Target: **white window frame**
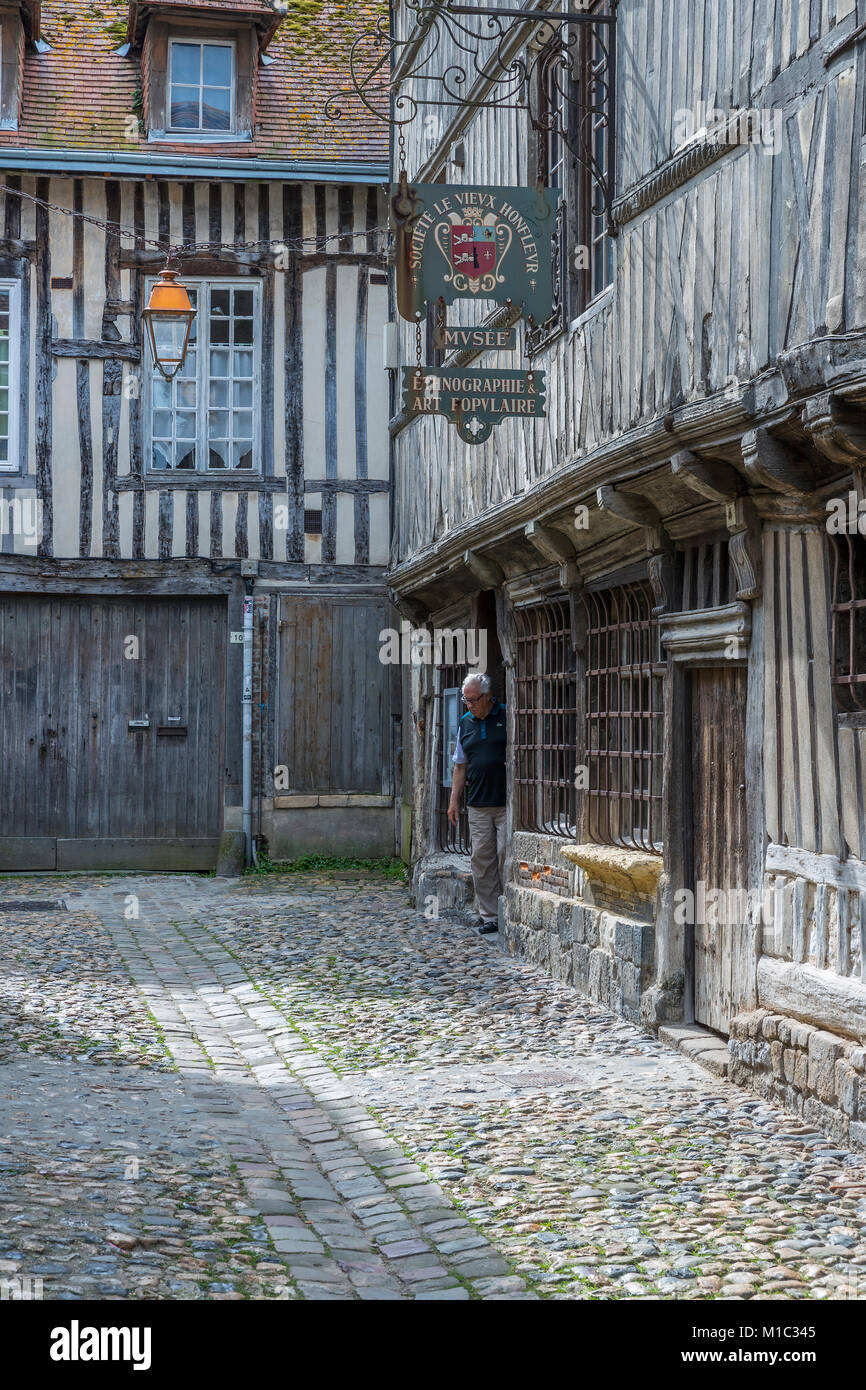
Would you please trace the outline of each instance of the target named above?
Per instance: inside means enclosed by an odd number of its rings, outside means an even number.
[[[20,392],[22,344],[21,339],[21,282],[16,279],[0,279],[0,290],[9,291],[10,299],[9,350],[9,425],[7,461],[0,460],[0,473],[17,473],[23,472],[20,454]]]
[[[145,474],[165,479],[168,486],[182,487],[184,478],[208,477],[217,481],[224,477],[258,479],[262,475],[261,391],[263,308],[262,282],[257,279],[242,277],[192,277],[184,275],[182,283],[197,290],[197,376],[196,469],[153,468],[153,398],[152,387],[156,371],[147,342],[143,346],[145,425]],[[220,289],[251,290],[253,294],[253,372],[252,376],[253,466],[249,469],[232,468],[216,469],[208,467],[207,460],[209,456],[208,427],[210,364],[210,325],[209,296],[211,291]],[[145,280],[144,296],[147,300],[156,278],[151,276]],[[202,289],[207,292],[207,312],[202,311]]]
[[[237,61],[235,39],[186,37],[169,37],[166,82],[166,108],[165,112],[166,132],[176,139],[213,140],[224,140],[236,134],[237,116]],[[201,126],[194,128],[172,126],[171,121],[173,78],[173,59],[174,49],[177,44],[205,46],[230,48],[231,57],[230,94],[230,122],[227,130],[210,130]],[[199,82],[199,103],[201,116],[202,93],[204,84]],[[190,85],[181,82],[181,86]]]

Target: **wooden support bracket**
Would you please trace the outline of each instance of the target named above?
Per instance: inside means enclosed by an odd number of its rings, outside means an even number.
[[[799,496],[812,492],[818,483],[818,479],[813,461],[794,447],[772,436],[765,426],[745,433],[742,440],[743,457],[748,477],[752,483],[786,495]]]
[[[524,528],[525,537],[541,556],[552,563],[562,564],[574,560],[576,556],[576,550],[572,543],[562,532],[534,521],[526,524]]]
[[[726,502],[737,495],[741,490],[741,480],[735,469],[725,462],[714,460],[701,460],[688,450],[677,452],[671,460],[671,472],[694,491],[704,497],[715,502]]]
[[[866,466],[866,409],[856,403],[840,398],[829,391],[807,401],[803,407],[802,416],[803,425],[816,449],[825,457],[835,463],[848,464],[860,467]]]
[[[483,589],[496,589],[505,581],[505,574],[499,563],[489,557],[485,557],[468,549],[464,552],[463,559],[465,565],[479,582]]]

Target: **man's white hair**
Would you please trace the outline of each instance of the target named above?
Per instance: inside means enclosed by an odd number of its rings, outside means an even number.
[[[470,673],[464,680],[461,687],[461,694],[465,694],[466,689],[470,686],[477,684],[480,688],[481,694],[488,694],[491,689],[491,681],[489,676],[484,673]]]

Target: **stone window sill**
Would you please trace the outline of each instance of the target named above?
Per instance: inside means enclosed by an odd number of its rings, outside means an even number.
[[[592,843],[566,845],[559,850],[563,857],[583,870],[590,881],[600,883],[610,891],[633,893],[654,896],[663,867],[663,857],[616,846],[604,846]]]

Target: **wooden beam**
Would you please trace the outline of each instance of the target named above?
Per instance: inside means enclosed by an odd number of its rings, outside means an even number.
[[[93,359],[125,360],[137,362],[141,360],[141,348],[137,344],[121,341],[103,341],[80,339],[52,339],[51,344],[52,354],[57,357]]]
[[[701,460],[688,450],[677,452],[671,460],[671,468],[672,474],[682,480],[695,492],[712,501],[724,502],[736,496],[741,489],[741,480],[735,469],[722,461],[712,460]]]

